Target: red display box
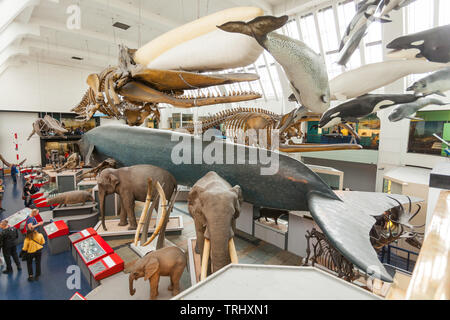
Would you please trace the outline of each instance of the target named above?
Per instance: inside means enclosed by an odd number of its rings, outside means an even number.
[[[95,280],[99,281],[120,272],[124,270],[124,262],[118,254],[114,253],[107,256],[94,263],[91,263],[88,267],[90,272]]]
[[[57,221],[44,227],[45,232],[46,232],[48,239],[53,239],[59,237],[64,236],[69,234],[69,228],[66,223],[62,220],[61,221]]]
[[[97,234],[97,233],[93,228],[90,228],[86,229],[77,233],[73,234],[69,236],[69,239],[73,245],[92,236],[98,235]]]
[[[80,257],[81,257],[84,263],[89,266],[91,264],[95,263],[100,260],[115,252],[106,242],[103,238],[98,235],[94,235],[78,242],[74,244],[75,249]]]

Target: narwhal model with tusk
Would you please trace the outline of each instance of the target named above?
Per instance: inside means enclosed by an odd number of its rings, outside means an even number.
[[[298,102],[302,105],[293,116],[292,121],[296,121],[302,117],[309,110],[315,113],[323,113],[330,107],[330,93],[328,77],[326,66],[322,58],[305,44],[301,41],[273,32],[286,24],[288,20],[288,16],[275,17],[271,16],[262,16],[256,18],[248,23],[240,21],[229,22],[217,27],[228,32],[241,33],[247,35],[256,39],[259,44],[269,52],[282,67],[289,81],[295,97]],[[289,120],[286,125],[291,123]],[[279,130],[283,131],[284,127]]]

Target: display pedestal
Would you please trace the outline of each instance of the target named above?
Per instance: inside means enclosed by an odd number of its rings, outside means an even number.
[[[81,191],[88,191],[95,188],[97,186],[97,182],[96,179],[85,179],[81,181],[77,184],[77,189]]]
[[[248,203],[244,202],[241,207],[240,215],[239,216],[236,220],[236,229],[246,233],[253,236],[254,232],[254,209],[253,205]]]
[[[76,190],[77,182],[77,177],[82,174],[82,170],[76,169],[78,170],[74,170],[64,171],[56,174],[56,180],[58,191],[58,193],[62,193]]]
[[[88,215],[92,213],[96,208],[96,203],[87,203],[84,205],[69,205],[65,207],[57,208],[56,207],[53,211],[53,216],[54,218],[71,216],[82,215]]]
[[[105,220],[107,231],[104,230],[100,220],[94,228],[98,234],[105,238],[117,240],[116,239],[130,238],[134,239],[137,230],[128,230],[128,226],[118,226],[120,219],[115,220]],[[181,235],[182,230],[184,229],[182,216],[175,216],[170,218],[167,224],[166,231],[166,235]],[[156,218],[152,218],[150,222],[148,233],[149,236],[155,231],[156,225]]]
[[[69,228],[64,221],[56,221],[56,222],[49,224],[43,228],[47,236],[48,240],[48,245],[50,250],[50,254],[55,255],[70,250],[70,242],[68,236],[69,232]]]
[[[288,241],[288,228],[287,224],[280,219],[278,219],[278,225],[271,219],[267,222],[264,218],[260,218],[254,222],[254,236],[264,241],[274,245],[281,249],[286,250]]]
[[[144,247],[140,246],[139,242],[137,246],[134,245],[134,243],[130,244],[130,248],[139,256],[142,258],[143,257],[148,254],[148,253],[156,250],[156,247],[157,239],[156,239],[152,241],[152,243]],[[176,245],[170,241],[166,239],[165,240],[163,248],[164,247],[175,247]]]

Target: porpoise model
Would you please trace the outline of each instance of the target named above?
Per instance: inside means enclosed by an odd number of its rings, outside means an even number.
[[[375,13],[378,6],[381,0],[372,0],[361,3],[358,7],[357,12],[347,27],[345,32],[340,42],[339,51],[342,51],[345,45],[355,32],[356,32],[367,23],[369,17]]]
[[[357,122],[361,119],[366,117],[380,110],[402,103],[407,103],[415,101],[420,98],[412,94],[367,94],[339,105],[330,109],[324,113],[319,123],[319,127],[324,129],[332,127],[344,122]]]
[[[326,66],[323,59],[303,42],[289,37],[272,32],[285,25],[288,20],[288,16],[277,17],[269,16],[258,17],[247,23],[241,21],[229,22],[217,27],[224,31],[244,34],[255,38],[259,44],[267,50],[282,67],[290,83],[297,101],[305,108],[313,112],[322,114],[330,107],[330,93],[328,77]],[[299,116],[308,110],[304,110],[296,115]]]
[[[450,63],[450,24],[434,28],[424,31],[404,36],[397,38],[388,44],[386,48],[394,50],[390,54],[396,54],[398,57],[398,51],[404,50],[407,52],[401,52],[402,55],[409,56],[412,50],[415,58],[426,58],[428,61],[442,63]]]
[[[423,95],[437,94],[445,97],[447,95],[443,94],[450,89],[450,67],[445,69],[435,72],[415,82],[414,84],[407,88],[407,91],[414,91],[415,94],[418,95],[422,94]]]
[[[392,278],[385,270],[371,244],[369,234],[376,220],[373,216],[380,216],[386,211],[398,206],[396,199],[402,203],[409,203],[407,197],[399,195],[389,195],[381,193],[349,191],[337,194],[315,173],[300,161],[269,150],[229,143],[221,139],[207,139],[183,133],[139,127],[120,126],[115,125],[98,127],[86,133],[78,144],[86,162],[99,162],[108,158],[114,158],[120,166],[131,166],[141,164],[151,164],[169,171],[175,178],[179,185],[192,186],[208,172],[214,171],[232,185],[240,185],[244,200],[254,206],[286,210],[310,211],[314,219],[336,249],[360,269],[369,273],[376,272],[375,276],[385,281],[392,282]],[[262,174],[262,168],[273,166],[274,162],[278,163],[278,169],[269,175]],[[212,163],[207,155],[216,154]],[[422,200],[413,198],[413,203]],[[259,155],[252,160],[252,155]],[[268,164],[267,159],[273,159]]]
[[[410,117],[419,110],[427,106],[432,104],[437,105],[445,105],[447,104],[438,99],[426,97],[417,100],[417,101],[409,103],[401,104],[395,107],[389,115],[388,118],[391,122],[397,122],[404,119],[418,120],[419,118]]]

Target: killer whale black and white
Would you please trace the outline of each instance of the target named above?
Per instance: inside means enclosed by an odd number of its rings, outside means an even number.
[[[435,72],[415,82],[414,84],[407,88],[407,91],[414,91],[415,94],[418,95],[422,94],[423,95],[437,94],[446,97],[445,92],[450,90],[450,66],[449,68],[443,69]]]
[[[344,122],[356,122],[380,110],[402,103],[409,103],[421,98],[412,94],[367,94],[331,108],[324,113],[319,123],[319,127],[324,129],[329,128]]]
[[[415,58],[426,58],[429,62],[450,63],[450,24],[434,28],[424,31],[400,37],[395,39],[387,45],[387,48],[395,51],[390,53],[391,54],[395,53],[397,57],[400,57],[397,52],[401,50],[406,50],[402,53],[406,56],[409,52],[413,51]]]
[[[391,112],[387,118],[392,122],[397,122],[404,119],[413,119],[415,120],[419,118],[412,118],[412,115],[421,109],[426,107],[426,106],[434,104],[435,105],[444,105],[448,104],[441,101],[441,100],[429,97],[423,97],[413,102],[402,104],[397,105]]]

